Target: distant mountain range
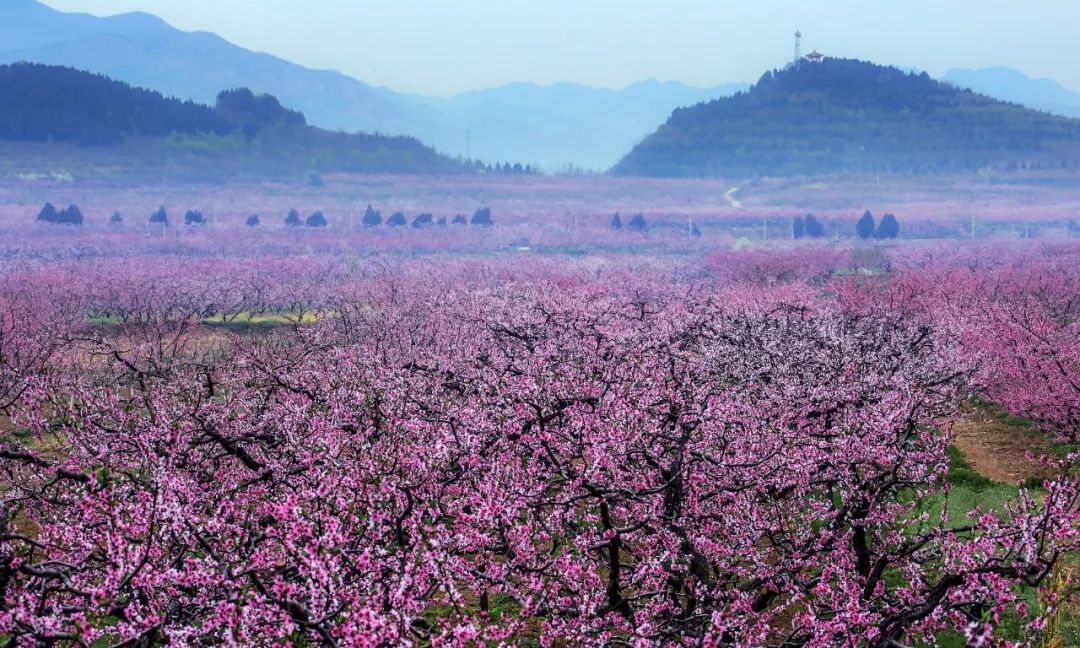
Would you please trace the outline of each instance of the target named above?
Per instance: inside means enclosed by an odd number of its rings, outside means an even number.
[[[957,69],[951,70],[943,76],[942,80],[962,88],[967,88],[998,99],[1021,104],[1027,107],[1047,112],[1071,117],[1080,118],[1080,93],[1075,92],[1050,79],[1033,79],[1016,70],[1004,66],[974,70],[970,69]]]
[[[728,95],[747,88],[749,84],[729,84],[707,89],[696,88],[677,82],[652,81],[638,82],[620,91],[567,83],[546,86],[524,83],[514,83],[487,90],[469,92],[447,99],[419,99],[426,105],[439,111],[443,118],[441,131],[429,133],[426,139],[442,150],[462,151],[462,138],[467,138],[466,153],[484,160],[535,160],[551,172],[572,167],[597,170],[607,169],[676,108]]]
[[[614,169],[618,174],[654,176],[702,176],[811,175],[829,173],[936,173],[971,172],[986,168],[1080,168],[1080,121],[1049,114],[991,98],[935,80],[924,74],[909,74],[898,69],[855,60],[827,58],[818,64],[805,60],[781,70],[767,73],[747,92],[675,111],[667,122],[624,157]]]
[[[469,156],[489,162],[536,163],[551,171],[571,166],[603,170],[678,107],[721,96],[746,87],[744,83],[699,90],[679,83],[644,82],[619,91],[565,84],[543,87],[519,83],[442,99],[401,94],[382,87],[373,86],[334,71],[309,69],[270,55],[249,51],[210,33],[182,31],[147,13],[132,13],[106,17],[60,12],[33,0],[1,0],[0,9],[0,62],[28,61],[76,67],[180,98],[210,104],[222,89],[243,87],[278,97],[283,104],[301,110],[312,125],[338,130],[409,135],[452,155]]]
[[[745,82],[700,89],[676,82],[644,81],[619,90],[564,83],[547,86],[519,83],[442,98],[409,95],[366,83],[335,71],[310,69],[268,54],[249,51],[208,32],[182,32],[153,15],[138,12],[105,17],[57,11],[35,0],[0,0],[0,62],[30,61],[76,67],[179,98],[212,105],[221,89],[244,87],[278,97],[284,105],[301,110],[311,124],[325,129],[413,136],[445,153],[492,162],[534,163],[549,171],[576,169],[605,170],[667,118],[675,109],[732,95],[749,87]],[[1061,115],[1080,116],[1080,96],[1052,81],[1031,79],[1009,68],[950,71],[942,80],[996,98]]]

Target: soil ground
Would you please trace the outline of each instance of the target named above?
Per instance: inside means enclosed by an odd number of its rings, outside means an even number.
[[[967,410],[963,419],[954,424],[955,444],[976,471],[995,481],[1012,484],[1020,484],[1030,477],[1044,474],[1038,461],[1039,457],[1052,453],[1052,445],[1023,421],[1004,418],[997,412],[975,406]]]

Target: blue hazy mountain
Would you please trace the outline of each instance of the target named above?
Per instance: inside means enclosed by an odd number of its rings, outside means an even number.
[[[1071,117],[1080,117],[1080,93],[1075,92],[1050,79],[1034,79],[1017,70],[1005,66],[980,69],[952,69],[942,77],[943,81],[998,99],[1021,104],[1030,108]]]
[[[514,83],[491,89],[464,93],[447,99],[419,99],[443,113],[453,136],[467,139],[471,153],[482,159],[514,159],[514,155],[526,154],[549,169],[562,169],[572,166],[595,169],[609,168],[627,150],[669,116],[674,109],[731,94],[746,88],[748,84],[732,84],[704,89],[678,83],[649,80],[617,90],[565,83],[544,86],[526,83]],[[438,142],[439,147],[449,149],[453,142]]]
[[[473,156],[486,161],[519,161],[556,169],[569,165],[603,170],[678,107],[728,94],[745,86],[698,89],[676,83],[644,82],[619,91],[564,84],[544,87],[519,83],[444,99],[413,96],[363,82],[335,71],[310,69],[267,54],[241,48],[212,33],[181,31],[148,13],[130,13],[107,17],[57,11],[34,0],[0,0],[0,63],[24,61],[71,66],[183,99],[211,105],[221,90],[242,87],[276,96],[283,104],[301,110],[311,124],[327,129],[411,135],[449,154]]]
[[[58,11],[32,0],[2,0],[0,8],[0,63],[26,61],[75,67],[183,99],[210,105],[220,91],[243,86],[278,97],[283,103],[301,109],[312,123],[330,129],[377,131],[392,134],[413,134],[424,123],[425,115],[416,113],[412,101],[401,101],[395,93],[365,84],[337,72],[305,68],[273,56],[243,49],[211,33],[179,31],[158,18],[145,13],[131,13],[108,17]]]

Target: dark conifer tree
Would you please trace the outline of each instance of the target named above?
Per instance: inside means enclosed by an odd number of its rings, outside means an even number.
[[[894,239],[898,236],[900,228],[899,224],[895,216],[891,213],[887,213],[882,218],[875,233],[875,237],[879,239]]]
[[[59,215],[57,210],[51,202],[46,202],[45,204],[39,213],[36,219],[39,222],[56,223]]]
[[[855,229],[858,236],[863,239],[869,239],[874,236],[875,230],[875,223],[874,218],[871,212],[868,209],[857,222]]]
[[[825,229],[823,224],[811,213],[807,213],[804,219],[805,221],[805,231],[807,237],[814,238],[820,238],[825,236]]]
[[[362,218],[362,223],[364,227],[369,228],[378,226],[382,224],[382,217],[380,212],[376,210],[375,211],[371,205],[368,205]]]
[[[473,225],[489,227],[494,225],[490,207],[483,207],[476,210],[471,220],[471,224]]]

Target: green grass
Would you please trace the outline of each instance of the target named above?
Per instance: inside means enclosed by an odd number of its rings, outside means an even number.
[[[264,313],[258,314],[243,312],[226,320],[225,316],[219,313],[208,317],[200,318],[199,322],[205,326],[238,329],[269,328],[299,324],[312,324],[328,317],[329,313],[318,313],[307,311],[302,314],[294,312]],[[115,316],[90,315],[85,319],[90,326],[106,326],[122,324],[121,318]]]
[[[968,513],[977,508],[984,511],[1002,511],[1005,504],[1018,496],[1021,487],[994,481],[975,471],[959,449],[951,445],[948,449],[949,464],[946,479],[950,486],[947,504],[947,513],[949,524],[960,525],[969,521]],[[1024,622],[1013,610],[1002,616],[996,630],[996,637],[1012,641],[1021,641],[1028,638]],[[1062,615],[1059,631],[1063,646],[1080,645],[1080,617],[1067,608]],[[963,648],[965,644],[963,636],[954,632],[945,632],[938,636],[936,644],[942,648]],[[1028,586],[1018,586],[1015,590],[1020,599],[1028,604],[1029,608],[1034,611],[1039,609],[1038,591]],[[932,520],[937,519],[945,502],[945,495],[938,495],[920,504],[920,511],[929,511]],[[1030,421],[1013,417],[1015,422],[1010,424],[1030,430]],[[1042,478],[1036,476],[1029,479],[1041,489]],[[1073,557],[1067,557],[1066,561],[1073,562]]]
[[[948,467],[947,480],[953,487],[962,487],[975,493],[990,489],[995,486],[995,482],[975,470],[955,445],[950,445],[947,450],[949,463]]]
[[[251,328],[270,328],[280,326],[286,326],[294,324],[312,324],[324,319],[325,315],[321,315],[313,312],[306,312],[301,315],[296,313],[285,313],[261,314],[241,313],[237,316],[226,320],[223,315],[219,314],[200,320],[202,324],[214,327],[220,327],[244,329]]]

